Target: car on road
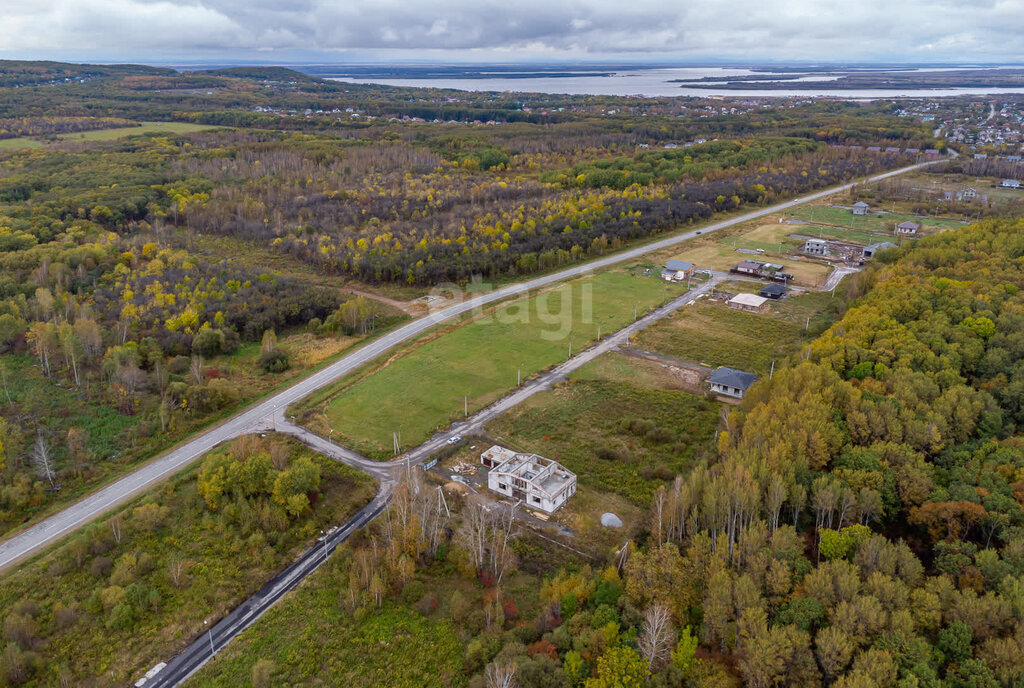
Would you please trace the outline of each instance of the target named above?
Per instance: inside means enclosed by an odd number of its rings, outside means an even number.
[[[446,445],[451,445],[455,444],[459,442],[463,439],[461,435],[455,435],[451,437],[446,441]]]

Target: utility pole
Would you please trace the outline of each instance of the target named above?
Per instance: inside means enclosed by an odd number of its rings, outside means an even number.
[[[521,368],[517,368],[517,386],[518,388],[521,384]]]
[[[597,332],[597,341],[600,342],[601,338],[601,327],[602,326],[598,325]]]
[[[770,375],[769,379],[771,380],[773,378],[775,363],[773,359],[771,366]]]
[[[811,318],[811,316],[808,316],[806,320],[805,327],[805,332],[809,331],[809,322]]]
[[[464,416],[468,418],[468,395],[464,395]]]

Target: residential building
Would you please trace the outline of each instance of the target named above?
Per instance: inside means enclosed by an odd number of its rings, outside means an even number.
[[[754,294],[742,293],[734,296],[726,302],[730,308],[756,313],[766,311],[768,307],[768,299]]]
[[[742,399],[749,388],[757,378],[756,374],[722,366],[716,369],[708,379],[711,391],[716,393],[735,398]]]
[[[977,193],[976,189],[972,187],[965,187],[962,193],[964,199],[972,199],[976,197]]]
[[[782,298],[786,294],[787,290],[786,286],[776,283],[772,283],[764,286],[760,291],[759,295],[764,298],[777,300]]]
[[[763,263],[751,260],[742,260],[734,269],[734,271],[743,274],[760,275],[761,270]]]
[[[887,147],[885,150],[886,153],[898,153],[900,152],[900,148],[898,147]]]
[[[973,155],[973,159],[978,160],[984,160],[988,158],[987,154],[983,153],[976,153]]]
[[[576,493],[576,475],[554,461],[535,454],[516,453],[489,471],[488,476],[488,487],[491,491],[522,502],[524,506],[551,514]]]
[[[915,235],[920,228],[920,225],[911,221],[904,221],[896,226],[896,234]]]
[[[692,262],[677,260],[668,260],[665,265],[665,269],[662,273],[663,278],[666,272],[672,272],[674,280],[685,280],[692,276],[696,266]]]
[[[930,156],[936,156],[940,155],[940,151],[937,149],[930,148],[925,150],[925,155]]]
[[[824,256],[828,254],[828,244],[827,240],[810,238],[806,240],[803,248],[803,252],[813,255]]]
[[[1019,189],[1021,185],[1020,181],[1013,179],[1005,179],[1001,182],[1000,186],[1004,188]]]
[[[870,259],[879,251],[893,248],[897,248],[897,245],[887,241],[885,242],[880,242],[869,245],[863,249],[863,259]]]
[[[862,201],[857,201],[852,207],[852,211],[854,215],[866,215],[867,211],[870,206],[866,203]]]

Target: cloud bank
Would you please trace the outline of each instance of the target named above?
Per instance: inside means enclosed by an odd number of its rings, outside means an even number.
[[[850,60],[932,60],[1024,61],[1024,0],[860,0],[854,3],[831,0],[722,0],[628,0],[509,1],[473,0],[203,0],[188,2],[165,0],[0,0],[4,29],[0,38],[0,52],[4,57],[55,55],[99,58],[176,56],[181,58],[261,56],[268,61],[285,56],[339,60],[354,56],[466,60],[543,57],[589,58],[617,55],[702,58]]]

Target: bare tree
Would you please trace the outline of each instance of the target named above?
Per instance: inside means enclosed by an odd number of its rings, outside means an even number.
[[[119,514],[112,517],[108,522],[115,540],[115,542],[120,543],[122,538],[123,530],[123,523],[121,515]]]
[[[641,633],[637,640],[637,646],[642,656],[648,661],[648,667],[652,672],[661,668],[669,659],[676,640],[676,632],[671,620],[671,613],[669,609],[664,603],[656,602],[645,611]]]
[[[495,661],[486,666],[485,675],[485,684],[486,688],[516,688],[518,685],[516,678],[516,666],[512,662],[500,664]]]
[[[45,479],[49,482],[51,488],[55,486],[55,481],[56,475],[54,469],[52,453],[48,443],[42,434],[37,434],[36,441],[30,454],[31,463],[38,477]]]
[[[203,371],[204,363],[202,357],[197,355],[191,357],[190,368],[190,372],[196,384],[201,384],[203,381]]]
[[[171,580],[175,588],[180,588],[185,581],[186,575],[191,563],[178,553],[169,558],[168,567]]]
[[[467,507],[463,512],[463,525],[459,532],[459,539],[469,551],[476,570],[488,572],[495,577],[495,582],[500,585],[503,575],[515,564],[515,556],[510,547],[510,543],[513,537],[514,509],[503,505],[488,505],[478,498],[472,497],[467,501]]]

